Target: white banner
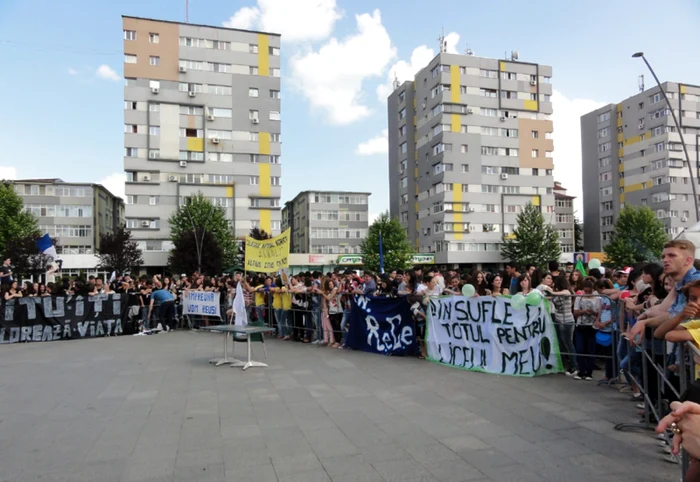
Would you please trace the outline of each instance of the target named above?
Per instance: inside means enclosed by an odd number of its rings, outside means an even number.
[[[220,317],[220,305],[219,300],[220,296],[220,292],[194,291],[185,291],[183,295],[183,314],[188,314]]]
[[[543,301],[537,306],[526,306],[518,311],[510,304],[510,297],[480,297],[448,296],[431,298],[428,313],[427,349],[429,360],[465,369],[503,375],[533,376],[563,371],[555,328],[551,320],[547,303]]]

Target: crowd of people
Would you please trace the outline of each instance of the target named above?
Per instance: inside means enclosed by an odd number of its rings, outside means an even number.
[[[180,328],[196,329],[199,325],[218,324],[222,320],[204,316],[196,320],[182,315],[181,300],[185,290],[220,292],[222,311],[230,322],[233,317],[233,301],[240,283],[248,322],[273,325],[277,339],[341,349],[346,346],[352,302],[356,295],[380,297],[405,297],[415,318],[421,358],[426,356],[424,340],[428,302],[431,296],[460,295],[466,285],[472,285],[474,296],[527,295],[535,289],[549,300],[550,312],[555,326],[566,374],[576,380],[591,380],[598,363],[602,372],[599,383],[626,382],[641,414],[651,411],[654,421],[667,413],[669,404],[677,401],[680,388],[681,342],[700,343],[700,273],[694,245],[688,241],[676,241],[666,243],[660,263],[653,262],[615,269],[590,268],[587,272],[569,263],[561,267],[555,260],[547,264],[547,271],[535,266],[508,262],[503,272],[473,271],[468,273],[417,266],[407,271],[397,270],[378,275],[365,270],[361,275],[353,269],[338,269],[324,274],[318,271],[288,275],[285,271],[275,275],[237,273],[211,277],[196,273],[177,277],[115,276],[107,282],[91,276],[87,280],[65,278],[52,283],[26,283],[21,287],[8,273],[9,259],[0,268],[0,295],[5,301],[21,297],[122,293],[127,295],[130,319],[142,330],[161,329],[168,331]],[[682,415],[677,412],[672,422],[676,438]],[[690,392],[681,399],[700,403],[700,395],[694,398]],[[675,449],[664,447],[670,453]]]

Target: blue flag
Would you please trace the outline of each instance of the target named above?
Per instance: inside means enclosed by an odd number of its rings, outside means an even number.
[[[383,245],[383,241],[381,231],[379,234],[379,256],[380,274],[384,274],[384,264]]]
[[[408,303],[405,297],[401,298],[389,298],[356,296],[352,304],[349,323],[349,332],[347,338],[347,347],[357,350],[387,355],[416,355],[419,349],[415,323]]]
[[[40,252],[51,258],[53,260],[57,259],[57,253],[49,234],[45,234],[45,235],[37,240],[36,244]]]

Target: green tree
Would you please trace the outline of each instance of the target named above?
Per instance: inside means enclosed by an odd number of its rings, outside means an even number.
[[[583,240],[583,226],[581,221],[577,217],[574,220],[574,252],[581,252],[585,251]]]
[[[24,210],[24,206],[22,198],[16,192],[13,184],[9,181],[0,181],[0,253],[7,251],[9,244],[13,239],[38,238],[40,234],[38,227],[36,218],[30,213]]]
[[[545,269],[548,261],[559,260],[561,253],[558,235],[551,224],[546,224],[543,216],[539,209],[529,202],[517,217],[517,226],[514,231],[514,236],[509,238],[504,237],[501,255],[504,259],[517,262],[522,265],[529,264]]]
[[[383,244],[384,264],[385,271],[409,268],[413,250],[408,242],[404,228],[396,218],[391,218],[388,212],[384,212],[375,220],[369,228],[367,237],[363,241],[361,245],[361,250],[365,268],[375,272],[379,272],[380,265],[379,260],[379,233],[381,232]]]
[[[97,253],[100,260],[97,268],[115,272],[122,273],[135,269],[143,265],[142,250],[138,248],[137,242],[132,239],[131,231],[126,230],[124,226],[120,226],[118,230],[113,233],[104,233],[100,234],[99,248]]]
[[[170,238],[174,246],[174,251],[182,253],[184,246],[191,246],[188,234],[194,239],[194,250],[197,263],[188,269],[176,270],[186,272],[201,271],[204,265],[204,258],[217,256],[221,258],[221,264],[223,268],[233,266],[236,260],[237,250],[237,243],[232,234],[232,229],[226,217],[225,208],[214,206],[201,192],[196,195],[188,198],[183,206],[178,207],[177,211],[170,217],[169,222],[171,227]],[[211,239],[217,247],[216,253],[207,251],[207,238]]]
[[[197,242],[193,231],[187,231],[178,239],[170,253],[168,263],[172,272],[178,274],[182,273],[186,274],[190,274],[196,271],[204,273],[214,274],[223,272],[221,249],[212,236],[206,236],[202,239],[203,253],[200,266],[197,251]]]
[[[628,205],[621,210],[615,223],[610,242],[604,248],[607,258],[607,265],[619,267],[633,265],[641,262],[658,260],[665,244],[668,239],[662,222],[657,218],[649,207],[645,206],[639,207]]]

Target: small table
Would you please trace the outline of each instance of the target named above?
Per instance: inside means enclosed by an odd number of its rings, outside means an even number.
[[[211,331],[221,332],[225,334],[224,341],[224,358],[210,360],[210,363],[214,363],[218,366],[229,363],[231,367],[242,367],[243,371],[251,367],[268,367],[266,363],[254,361],[251,358],[252,352],[250,335],[257,334],[261,334],[273,332],[274,328],[259,326],[243,326],[227,324],[228,325],[219,325],[204,327],[200,329]],[[227,341],[229,333],[239,334],[243,334],[247,335],[247,361],[238,360],[234,358],[230,359],[228,357]]]

